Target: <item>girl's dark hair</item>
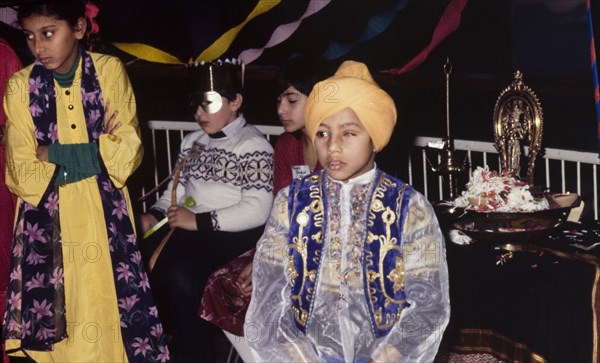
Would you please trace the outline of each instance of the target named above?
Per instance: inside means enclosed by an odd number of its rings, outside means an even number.
[[[86,10],[84,1],[80,0],[54,0],[56,1],[38,2],[29,3],[19,6],[17,16],[19,23],[22,23],[23,19],[33,15],[38,15],[52,17],[61,20],[65,20],[70,26],[74,27],[76,24],[78,19],[85,16],[85,12]]]
[[[17,12],[17,19],[21,25],[24,19],[34,15],[52,17],[61,20],[65,20],[71,27],[75,27],[79,18],[84,18],[87,22],[86,35],[83,40],[83,44],[84,48],[93,48],[96,50],[102,50],[103,47],[98,34],[90,34],[92,23],[86,16],[86,0],[51,0],[40,2],[35,1],[19,6]]]
[[[326,78],[326,74],[324,70],[323,64],[306,58],[301,56],[296,56],[285,62],[281,67],[276,77],[275,88],[276,95],[279,95],[292,85],[295,88],[300,92],[308,96],[312,90],[313,86],[318,82]]]

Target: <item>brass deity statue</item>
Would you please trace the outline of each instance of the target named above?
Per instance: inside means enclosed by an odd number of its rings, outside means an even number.
[[[529,185],[533,185],[535,163],[537,155],[541,148],[543,126],[542,111],[540,103],[534,93],[523,83],[521,71],[516,71],[513,83],[502,91],[496,103],[494,114],[494,126],[495,144],[500,156],[500,167],[502,172],[507,172],[514,177],[520,178],[522,156],[527,153],[527,164],[526,181]]]

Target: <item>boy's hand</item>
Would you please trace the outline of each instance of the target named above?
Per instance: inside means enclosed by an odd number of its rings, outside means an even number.
[[[244,267],[240,273],[239,278],[238,276],[237,286],[240,292],[243,297],[249,297],[252,291],[252,269],[253,265],[251,261]]]
[[[159,222],[158,221],[152,214],[146,213],[140,215],[140,227],[142,231],[142,235],[146,233],[149,230],[155,225]]]
[[[168,209],[167,213],[169,224],[172,229],[178,227],[186,230],[193,231],[197,231],[196,214],[184,207],[180,206],[172,206]]]
[[[38,160],[46,162],[48,161],[48,146],[38,146],[36,151],[36,155],[38,159]]]

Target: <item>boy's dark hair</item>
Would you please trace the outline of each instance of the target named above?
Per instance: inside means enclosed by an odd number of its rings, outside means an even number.
[[[291,86],[303,94],[308,96],[312,90],[313,86],[327,76],[322,63],[300,56],[296,56],[286,61],[281,67],[276,76],[275,89],[276,95],[279,95]]]

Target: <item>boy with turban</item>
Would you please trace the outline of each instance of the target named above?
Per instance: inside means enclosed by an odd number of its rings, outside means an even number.
[[[388,143],[396,121],[396,110],[392,98],[375,83],[365,64],[349,61],[342,64],[334,76],[315,84],[305,107],[306,128],[316,148],[319,162],[325,168],[296,181],[278,193],[265,232],[258,245],[253,268],[253,292],[245,323],[245,337],[259,362],[432,362],[449,319],[448,277],[443,236],[431,205],[424,196],[405,183],[376,168],[375,155]]]

